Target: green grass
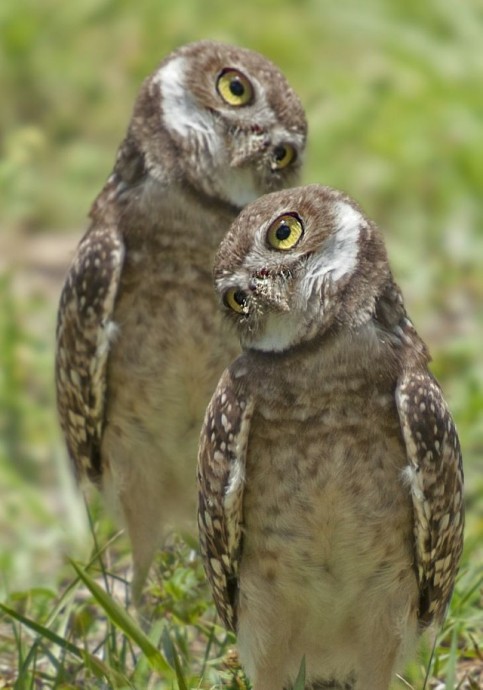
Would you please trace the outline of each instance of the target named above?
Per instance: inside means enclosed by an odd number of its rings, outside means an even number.
[[[0,223],[0,535],[0,602],[0,688],[245,688],[231,648],[234,642],[217,622],[197,552],[194,535],[173,536],[158,557],[151,579],[144,621],[125,617],[129,555],[122,535],[104,548],[115,533],[93,499],[96,529],[92,531],[72,481],[57,426],[52,381],[55,314],[63,270],[70,257],[60,240],[73,230],[80,237],[90,203],[108,175],[141,81],[174,46],[201,38],[215,38],[251,47],[271,57],[284,71],[306,105],[310,135],[304,182],[320,181],[349,191],[384,230],[394,272],[404,291],[410,314],[434,354],[433,370],[443,386],[460,433],[465,462],[467,519],[465,550],[453,602],[430,666],[431,688],[440,677],[448,690],[459,688],[464,669],[483,667],[483,309],[483,206],[480,198],[483,175],[482,7],[478,0],[454,3],[443,0],[340,0],[248,0],[244,2],[177,0],[86,0],[79,4],[50,0],[15,0],[0,7]],[[422,688],[431,650],[424,650],[404,675],[414,690]],[[480,687],[483,678],[464,687]]]
[[[156,580],[151,582],[144,608],[147,614],[136,614],[129,605],[126,559],[116,546],[116,539],[110,541],[111,557],[115,554],[116,573],[109,571],[97,546],[88,563],[81,566],[72,560],[60,581],[60,591],[45,587],[12,594],[8,604],[0,605],[10,649],[0,641],[6,667],[11,668],[16,681],[16,688],[31,688],[40,679],[43,687],[136,688],[190,688],[194,687],[245,688],[243,677],[230,652],[235,640],[216,621],[201,563],[194,550],[192,540],[181,540],[178,536],[160,553],[156,566]]]

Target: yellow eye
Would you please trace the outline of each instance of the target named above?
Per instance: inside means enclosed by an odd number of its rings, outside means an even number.
[[[225,102],[236,107],[248,105],[253,99],[254,91],[250,82],[239,70],[228,68],[222,71],[219,76],[217,82],[217,88],[218,92]]]
[[[285,168],[293,162],[296,158],[296,150],[292,145],[288,144],[281,144],[276,146],[273,152],[272,170],[279,170]]]
[[[223,299],[225,306],[238,313],[247,313],[248,309],[247,304],[248,303],[247,294],[243,291],[237,288],[231,288],[224,294]]]
[[[288,250],[293,248],[298,242],[302,236],[304,231],[302,222],[296,214],[288,213],[277,218],[271,225],[268,230],[266,238],[270,247],[280,250]]]

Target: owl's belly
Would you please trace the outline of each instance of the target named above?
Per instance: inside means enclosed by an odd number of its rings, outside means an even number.
[[[322,428],[300,429],[292,436],[281,434],[279,441],[256,439],[257,454],[249,457],[244,502],[244,537],[239,581],[238,640],[241,657],[250,673],[272,662],[284,678],[296,676],[301,661],[304,657],[312,679],[337,679],[342,687],[363,672],[365,662],[374,670],[379,655],[391,659],[403,639],[406,646],[415,638],[418,589],[413,563],[412,540],[412,518],[409,492],[400,478],[405,459],[398,436],[383,438],[374,427],[371,440],[355,428],[348,434]]]
[[[111,349],[108,363],[106,420],[103,438],[103,462],[105,470],[115,475],[117,486],[150,486],[171,522],[179,522],[179,515],[194,516],[196,497],[194,477],[199,435],[206,407],[222,372],[239,347],[223,332],[213,296],[206,289],[185,289],[158,281],[151,289],[148,296],[139,290],[121,294],[113,318],[120,331]]]
[[[263,425],[254,425],[256,455],[249,454],[244,509],[245,532],[241,573],[241,609],[244,596],[253,597],[263,589],[287,606],[320,624],[322,615],[328,627],[332,624],[342,625],[350,619],[360,597],[370,589],[382,593],[396,590],[402,578],[413,578],[412,525],[411,499],[402,477],[402,470],[407,460],[398,433],[383,434],[376,428],[358,428],[357,424],[346,430],[321,422],[312,425],[292,424],[287,435],[281,427],[278,441],[273,438],[273,423],[266,434]]]

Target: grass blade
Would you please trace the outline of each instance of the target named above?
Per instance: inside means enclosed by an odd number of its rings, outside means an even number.
[[[127,677],[111,668],[101,660],[84,649],[78,647],[32,619],[28,618],[4,605],[0,603],[0,609],[10,617],[16,620],[42,637],[58,646],[62,649],[81,659],[92,672],[98,677],[103,677],[114,687],[130,687],[131,685]]]
[[[458,650],[459,626],[454,626],[452,633],[449,656],[448,661],[446,675],[446,683],[445,688],[448,690],[454,690],[456,681],[456,671],[458,655]]]
[[[164,628],[162,637],[163,641],[163,645],[168,656],[172,661],[175,671],[179,690],[188,690],[184,676],[175,647],[172,640],[167,628]]]
[[[305,688],[306,664],[305,659],[305,655],[302,659],[298,674],[293,687],[293,690],[304,690]]]
[[[110,620],[130,638],[134,642],[138,645],[146,657],[151,668],[159,673],[166,673],[171,677],[174,675],[173,670],[157,648],[155,647],[147,636],[128,613],[83,570],[74,561],[70,560],[71,564],[78,576],[89,590],[108,616]]]

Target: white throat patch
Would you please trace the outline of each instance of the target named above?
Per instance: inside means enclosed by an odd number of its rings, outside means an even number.
[[[247,338],[247,346],[252,349],[264,352],[281,352],[287,350],[299,341],[301,334],[301,330],[297,318],[287,312],[282,313],[269,313],[264,321],[264,329],[263,333],[252,340]]]
[[[238,168],[228,168],[225,175],[223,175],[220,181],[221,192],[223,193],[226,199],[236,206],[241,207],[257,199],[259,195],[254,183],[252,170],[246,168],[242,169]]]

